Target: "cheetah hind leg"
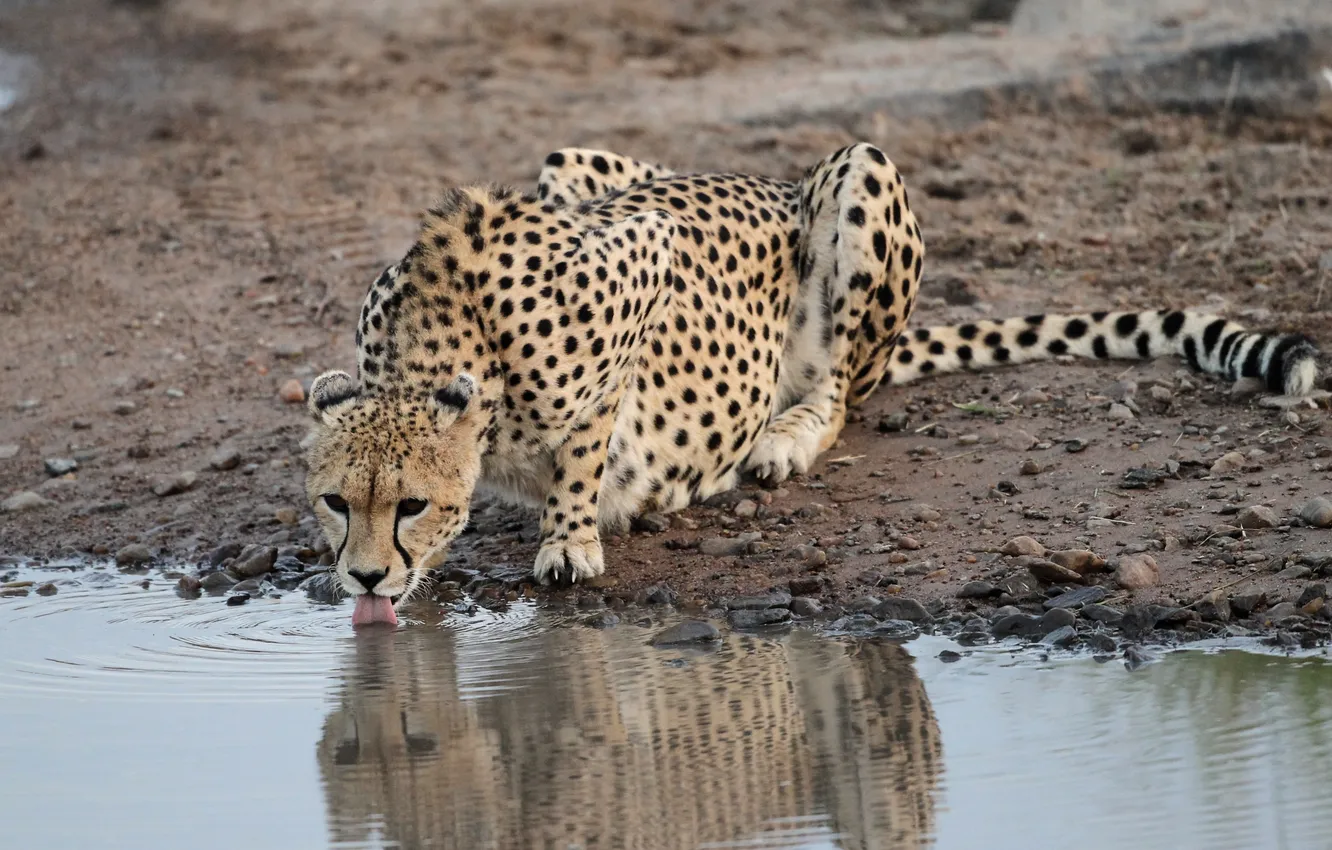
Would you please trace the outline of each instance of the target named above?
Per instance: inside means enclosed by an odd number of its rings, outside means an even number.
[[[746,468],[761,482],[773,487],[793,475],[801,475],[808,471],[815,459],[835,442],[844,424],[845,406],[840,400],[846,390],[830,375],[828,380],[804,401],[784,411],[770,422],[759,436],[745,464]]]

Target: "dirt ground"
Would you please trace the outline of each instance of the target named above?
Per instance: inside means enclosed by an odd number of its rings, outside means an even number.
[[[407,247],[417,214],[449,184],[482,180],[530,186],[547,151],[570,144],[602,146],[684,169],[748,170],[788,178],[841,145],[863,138],[887,150],[910,181],[930,252],[917,325],[1054,310],[1201,306],[1254,325],[1305,331],[1326,344],[1332,297],[1332,114],[1285,121],[996,108],[987,120],[953,130],[878,113],[847,123],[685,123],[639,102],[644,87],[731,72],[883,35],[910,37],[995,26],[966,19],[976,4],[759,2],[640,4],[622,0],[359,4],[343,0],[48,1],[0,8],[0,54],[21,92],[0,123],[0,499],[35,491],[34,508],[0,515],[0,556],[71,560],[142,544],[158,565],[200,564],[221,544],[314,545],[297,446],[307,426],[303,407],[278,397],[283,384],[354,363],[352,319],[373,273]],[[964,584],[1026,575],[1025,566],[997,552],[1010,538],[1028,534],[1050,549],[1089,549],[1112,561],[1145,551],[1159,564],[1160,584],[1129,593],[1101,574],[1111,604],[1189,605],[1216,587],[1225,595],[1295,622],[1322,607],[1318,576],[1332,561],[1332,534],[1297,519],[1309,499],[1332,496],[1332,444],[1325,410],[1272,411],[1174,362],[1040,365],[880,391],[813,472],[769,494],[756,490],[608,543],[608,576],[594,588],[558,592],[575,600],[634,599],[663,584],[688,602],[776,589],[819,598],[832,613],[901,595],[967,615],[1008,601],[1037,612],[1050,584],[959,601]],[[535,551],[535,524],[524,514],[482,506],[443,575],[491,596],[516,591]],[[1273,508],[1276,528],[1239,531],[1235,512],[1259,504]],[[1142,490],[1123,487],[1129,469],[1169,470]],[[715,538],[761,532],[731,556]],[[76,460],[75,471],[49,475],[47,459]],[[1212,466],[1230,451],[1245,456],[1234,468]]]

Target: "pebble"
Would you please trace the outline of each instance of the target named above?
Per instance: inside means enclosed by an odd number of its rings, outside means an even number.
[[[905,550],[912,551],[920,550],[924,546],[921,542],[912,536],[904,535],[897,541],[898,548]]]
[[[1221,475],[1232,474],[1243,469],[1247,461],[1244,455],[1238,452],[1230,452],[1223,455],[1214,462],[1210,469],[1211,474],[1216,475]]]
[[[137,543],[124,546],[115,553],[115,561],[118,566],[125,567],[139,566],[152,560],[152,552],[146,545]]]
[[[1095,586],[1073,589],[1050,599],[1042,604],[1047,609],[1080,609],[1089,604],[1099,603],[1108,595],[1103,587]]]
[[[896,433],[904,430],[908,421],[908,415],[904,412],[894,412],[880,419],[878,426],[878,430],[882,433]]]
[[[733,610],[728,613],[728,621],[733,628],[740,629],[749,629],[786,622],[791,619],[791,612],[785,608],[769,608],[761,610]]]
[[[1316,601],[1325,601],[1327,597],[1327,586],[1322,583],[1316,583],[1307,586],[1298,599],[1295,604],[1302,609]]]
[[[1080,613],[1084,618],[1112,626],[1118,624],[1123,618],[1123,612],[1113,607],[1097,603],[1092,603],[1083,606]]]
[[[1133,411],[1127,406],[1121,403],[1112,403],[1108,409],[1107,416],[1111,421],[1129,421],[1135,418]]]
[[[614,613],[610,612],[601,612],[588,616],[581,621],[583,625],[596,629],[605,629],[612,628],[620,623],[620,617]]]
[[[227,597],[226,605],[234,607],[246,604],[251,598],[248,592]]]
[[[209,565],[214,568],[219,568],[226,560],[238,557],[244,548],[238,543],[227,543],[217,547],[209,554]]]
[[[1265,603],[1266,597],[1263,591],[1232,595],[1229,601],[1231,611],[1234,616],[1241,618],[1249,618],[1256,609]]]
[[[962,659],[963,655],[953,650],[949,650],[945,649],[940,652],[937,657],[942,663],[953,663]]]
[[[652,646],[668,646],[695,643],[716,642],[721,640],[721,634],[715,626],[708,622],[696,620],[690,620],[672,626],[660,632],[653,637],[650,642]]]
[[[125,400],[114,403],[112,410],[115,415],[127,416],[137,411],[137,406],[133,401]]]
[[[932,622],[933,618],[921,603],[913,599],[901,597],[894,597],[880,602],[873,608],[872,612],[875,617],[882,620],[901,620],[914,623],[927,623]]]
[[[671,519],[664,514],[652,512],[636,517],[631,523],[633,530],[641,532],[660,533],[669,530],[671,526]]]
[[[1065,625],[1051,631],[1045,635],[1042,642],[1046,644],[1062,648],[1067,648],[1076,642],[1079,636],[1074,625]]]
[[[1276,576],[1277,579],[1286,580],[1300,580],[1312,575],[1312,570],[1307,567],[1299,565],[1292,565],[1280,571]]]
[[[1312,499],[1301,507],[1299,513],[1300,518],[1308,525],[1317,528],[1327,528],[1332,527],[1332,500],[1320,496]]]
[[[247,578],[263,575],[271,571],[276,560],[276,549],[272,547],[254,544],[246,547],[236,558],[230,568],[231,572],[240,577]]]
[[[1088,441],[1078,438],[1074,438],[1064,442],[1065,451],[1069,453],[1079,453],[1085,450],[1088,445]]]
[[[52,477],[62,476],[76,471],[79,467],[79,463],[75,460],[71,458],[49,458],[44,460],[44,467],[47,474]]]
[[[219,471],[226,471],[234,469],[240,464],[241,458],[240,452],[236,449],[232,447],[220,447],[214,452],[209,461],[210,468]]]
[[[1102,632],[1094,632],[1086,637],[1088,646],[1096,653],[1101,653],[1106,654],[1115,652],[1118,647],[1117,641],[1112,636]]]
[[[762,532],[749,532],[733,538],[711,538],[700,541],[698,549],[701,554],[714,557],[740,556],[749,552],[751,544],[758,542],[762,537]]]
[[[1236,522],[1239,527],[1248,530],[1267,529],[1274,528],[1281,524],[1280,518],[1272,508],[1262,505],[1254,505],[1243,509],[1236,515]]]
[[[822,582],[817,576],[801,576],[790,580],[788,587],[790,592],[793,597],[804,596],[812,596],[820,593],[822,586]]]
[[[300,381],[295,379],[291,379],[282,384],[278,391],[278,398],[285,403],[294,404],[298,404],[304,402],[305,398],[305,391]]]
[[[278,509],[275,513],[275,518],[281,523],[285,525],[296,525],[299,519],[299,514],[294,508],[288,507],[284,507]]]
[[[1296,614],[1298,613],[1296,606],[1290,602],[1281,602],[1271,607],[1267,613],[1267,619],[1274,622]]]
[[[220,589],[228,589],[238,583],[236,579],[229,575],[224,571],[217,571],[204,575],[200,580],[200,586],[205,589],[211,590]]]
[[[806,597],[792,598],[789,608],[791,612],[794,616],[807,617],[816,617],[822,614],[824,610],[822,606],[817,600]]]
[[[1065,627],[1072,627],[1076,622],[1077,617],[1075,613],[1067,608],[1053,608],[1044,613],[1039,620],[1043,635]]]
[[[1153,557],[1145,553],[1125,556],[1120,559],[1114,575],[1115,581],[1119,587],[1129,590],[1138,590],[1156,585],[1160,578],[1160,570]]]
[[[781,608],[788,607],[792,601],[791,595],[784,592],[775,592],[763,595],[738,597],[725,600],[722,606],[729,610],[761,610],[771,608]]]
[[[1022,613],[1003,616],[992,624],[992,632],[996,638],[1001,638],[1013,636],[1028,637],[1038,637],[1043,635],[1040,620],[1033,616]]]
[[[1055,552],[1048,553],[1046,557],[1055,564],[1083,575],[1104,571],[1106,567],[1106,560],[1087,550],[1063,550]]]
[[[1033,476],[1038,475],[1043,471],[1041,465],[1033,459],[1026,459],[1021,464],[1019,468],[1019,474],[1025,476]]]
[[[177,590],[180,595],[187,597],[197,597],[200,593],[202,586],[201,581],[197,576],[181,576],[177,583]]]
[[[1086,580],[1078,573],[1043,558],[1029,557],[1023,557],[1022,563],[1034,577],[1043,582],[1054,584],[1073,583],[1080,584]]]
[[[1045,547],[1033,538],[1026,536],[1019,536],[1007,542],[1000,551],[1003,555],[1012,556],[1043,556],[1046,551]]]
[[[914,520],[920,522],[937,522],[942,519],[942,515],[938,510],[927,504],[919,504],[914,507],[911,515]]]
[[[751,499],[743,499],[735,505],[733,511],[736,516],[742,518],[751,518],[756,515],[758,508],[758,503]]]
[[[58,587],[54,583],[48,582],[36,587],[35,592],[42,597],[55,595],[58,591]]]
[[[1231,607],[1225,592],[1221,589],[1216,589],[1205,595],[1194,604],[1194,609],[1203,620],[1210,622],[1228,622],[1231,615]]]
[[[16,444],[0,444],[0,460],[8,460],[14,458],[18,454],[20,447]]]
[[[1024,407],[1048,403],[1051,397],[1046,393],[1038,389],[1030,389],[1020,393],[1014,402],[1019,406]]]
[[[971,581],[962,587],[956,595],[960,598],[985,598],[997,594],[1000,590],[994,585],[985,581]]]
[[[34,491],[20,491],[0,502],[0,511],[8,513],[17,513],[41,509],[49,506],[54,503]]]
[[[197,473],[187,470],[174,475],[155,478],[152,487],[152,492],[157,496],[163,498],[183,493],[193,488],[198,478]]]
[[[673,605],[677,602],[678,596],[674,590],[664,585],[655,585],[647,589],[644,593],[644,603],[648,605],[659,605],[668,606]]]

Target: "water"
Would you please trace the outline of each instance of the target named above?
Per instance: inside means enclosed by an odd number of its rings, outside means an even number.
[[[87,569],[64,574],[58,596],[0,599],[0,815],[5,848],[560,848],[1045,848],[1322,848],[1332,834],[1332,807],[1325,806],[1332,742],[1332,665],[1321,657],[1289,658],[1234,651],[1176,653],[1135,672],[1086,658],[1044,660],[1037,654],[990,647],[949,665],[936,657],[950,642],[926,638],[904,645],[821,639],[800,630],[781,637],[731,636],[713,651],[650,648],[646,641],[662,624],[592,630],[519,605],[508,612],[413,623],[395,632],[351,633],[348,608],[313,605],[296,595],[230,609],[216,599],[180,600],[168,584]]]

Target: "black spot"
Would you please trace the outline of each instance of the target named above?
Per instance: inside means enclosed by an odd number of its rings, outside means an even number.
[[[1088,326],[1085,320],[1079,319],[1072,319],[1067,323],[1064,333],[1070,339],[1080,339],[1088,332]]]
[[[958,334],[962,339],[970,341],[975,339],[980,331],[976,324],[967,323],[958,327]]]
[[[1050,342],[1047,346],[1047,351],[1051,354],[1056,356],[1066,354],[1068,350],[1068,345],[1064,340],[1056,339]]]
[[[878,180],[871,174],[867,174],[865,177],[864,184],[870,195],[876,197],[881,193],[881,186]]]
[[[1115,329],[1117,334],[1121,337],[1126,338],[1130,336],[1137,330],[1139,322],[1138,316],[1133,313],[1128,313],[1120,316],[1115,323]]]
[[[860,206],[852,206],[847,212],[847,219],[853,224],[857,226],[864,226],[866,219],[864,211]]]
[[[1226,323],[1225,319],[1216,319],[1205,328],[1203,336],[1204,356],[1210,356],[1216,347]],[[1258,377],[1256,374],[1248,377]]]
[[[1136,349],[1139,357],[1145,359],[1151,356],[1150,343],[1150,335],[1146,332],[1141,332],[1136,339]]]
[[[557,167],[562,167],[565,163],[566,160],[564,154],[560,152],[551,153],[546,159],[544,163],[548,166]]]
[[[1024,348],[1028,348],[1036,345],[1039,340],[1039,335],[1033,330],[1026,330],[1017,335],[1017,343]]]
[[[600,155],[592,156],[591,164],[595,170],[604,175],[608,175],[610,171],[609,163],[607,161],[604,157]]]
[[[1180,332],[1185,320],[1185,313],[1177,311],[1171,313],[1163,319],[1162,328],[1163,333],[1168,339],[1172,339]]]
[[[1108,358],[1109,354],[1105,337],[1101,335],[1097,335],[1093,341],[1093,353],[1096,358],[1103,359]]]

